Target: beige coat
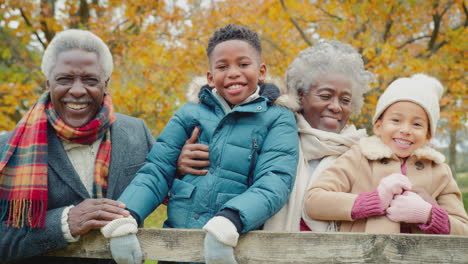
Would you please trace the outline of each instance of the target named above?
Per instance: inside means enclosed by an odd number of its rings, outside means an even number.
[[[393,222],[385,216],[376,216],[353,221],[351,217],[351,210],[359,193],[374,191],[382,178],[393,173],[401,173],[401,163],[398,157],[392,153],[391,149],[384,144],[379,137],[374,136],[363,139],[340,157],[336,161],[334,165],[323,172],[316,183],[309,188],[306,195],[305,210],[311,218],[319,220],[342,220],[340,231],[347,232],[394,233],[400,233],[400,223]],[[452,175],[448,165],[444,163],[444,156],[427,145],[416,150],[407,160],[407,174],[414,187],[421,188],[427,192],[437,201],[438,205],[448,211],[450,224],[450,234],[457,234],[468,235],[468,218],[461,199],[461,193]],[[413,233],[423,233],[414,223],[411,227]]]

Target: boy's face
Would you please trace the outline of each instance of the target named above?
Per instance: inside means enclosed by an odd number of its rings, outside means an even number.
[[[210,71],[206,72],[209,86],[216,89],[222,97],[230,103],[235,105],[239,104],[255,92],[258,82],[263,82],[266,75],[266,66],[260,62],[259,55],[254,48],[250,46],[247,42],[240,40],[231,40],[222,42],[215,46],[210,59]]]
[[[385,110],[380,119],[376,121],[373,130],[376,135],[380,136],[382,140],[398,157],[403,158],[409,157],[414,151],[428,142],[430,138],[429,129],[429,123],[427,115],[423,108],[417,104],[407,101],[401,101],[393,104]]]

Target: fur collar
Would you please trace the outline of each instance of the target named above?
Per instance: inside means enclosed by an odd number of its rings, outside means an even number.
[[[385,158],[392,158],[394,155],[391,149],[383,143],[379,136],[372,136],[361,139],[359,143],[359,147],[361,151],[366,158],[370,160],[379,160]],[[438,164],[444,163],[445,159],[444,155],[431,147],[426,145],[415,151],[412,155],[416,157],[418,160],[425,159],[430,160]]]
[[[206,77],[196,77],[192,79],[188,86],[186,94],[186,98],[188,102],[195,103],[199,103],[199,98],[198,96],[200,92],[202,87],[207,83]]]
[[[298,97],[287,93],[288,94],[283,94],[279,97],[277,99],[275,102],[275,105],[282,106],[287,108],[294,112],[298,112],[301,108],[301,106],[299,102]]]

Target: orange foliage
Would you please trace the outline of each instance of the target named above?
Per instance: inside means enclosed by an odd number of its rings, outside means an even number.
[[[463,0],[405,1],[379,0],[325,1],[261,0],[241,1],[235,0],[213,1],[188,0],[183,6],[177,1],[163,1],[145,0],[129,2],[112,0],[104,1],[87,1],[83,0],[67,1],[60,6],[52,6],[53,1],[0,1],[0,38],[14,40],[15,46],[0,44],[0,71],[0,130],[12,129],[24,111],[28,109],[42,91],[43,77],[39,74],[40,54],[56,32],[66,28],[77,27],[91,30],[106,41],[114,55],[115,69],[110,82],[111,91],[117,111],[143,118],[157,135],[174,112],[184,101],[185,88],[193,76],[205,74],[208,66],[205,51],[208,39],[215,29],[228,23],[243,24],[260,33],[264,50],[264,60],[269,67],[269,75],[282,77],[288,65],[299,51],[322,38],[335,39],[349,43],[363,54],[367,69],[377,74],[377,81],[367,96],[362,115],[352,120],[368,129],[377,98],[391,81],[400,76],[407,76],[417,72],[424,72],[439,78],[448,90],[442,101],[442,116],[450,120],[450,125],[458,127],[467,121],[466,57],[468,41],[466,5]],[[9,26],[13,20],[17,24],[16,28]]]

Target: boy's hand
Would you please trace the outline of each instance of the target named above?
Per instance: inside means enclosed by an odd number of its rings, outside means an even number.
[[[216,264],[220,263],[225,264],[238,264],[234,256],[233,247],[224,244],[220,242],[211,234],[207,233],[205,237],[204,244],[204,250],[205,262],[208,264]]]
[[[187,174],[198,175],[202,176],[207,174],[209,170],[203,169],[194,169],[197,168],[210,167],[209,156],[209,150],[207,145],[201,144],[196,144],[198,138],[199,132],[199,128],[195,127],[193,131],[192,135],[185,143],[182,149],[177,162],[177,174],[181,178]]]
[[[118,237],[114,237],[110,239],[110,248],[113,259],[119,264],[142,264],[142,254],[139,242],[135,234],[129,234],[127,235]]]
[[[205,263],[210,264],[221,263],[226,264],[238,264],[234,256],[234,252],[233,248],[237,245],[239,235],[235,226],[230,220],[222,216],[216,216],[211,219],[208,222],[203,228],[207,233],[205,237],[204,246]]]
[[[417,194],[413,192],[407,191],[401,195],[397,195],[393,200],[387,210],[387,217],[391,220],[395,222],[400,222],[421,224],[425,224],[430,222],[430,218],[432,209],[432,205],[424,200]]]
[[[142,264],[142,254],[139,242],[136,235],[138,228],[136,221],[133,217],[130,216],[125,218],[115,219],[105,226],[101,228],[101,232],[106,238],[110,238],[110,248],[113,259],[119,264]]]
[[[378,193],[381,201],[381,207],[383,210],[387,209],[394,196],[402,193],[407,190],[411,190],[412,185],[408,178],[402,174],[396,173],[390,175],[383,178],[380,182],[377,188]]]

